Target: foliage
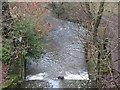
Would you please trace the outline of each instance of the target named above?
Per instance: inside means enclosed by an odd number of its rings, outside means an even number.
[[[27,3],[29,4],[23,3],[17,3],[13,8],[11,11],[11,14],[13,18],[13,23],[6,25],[6,24],[2,27],[6,27],[10,29],[12,29],[11,30],[8,35],[9,36],[8,38],[4,38],[3,45],[3,54],[2,61],[8,63],[8,61],[15,60],[23,59],[28,59],[27,55],[32,55],[33,57],[37,59],[40,55],[37,54],[41,53],[44,46],[41,41],[42,41],[42,38],[46,32],[47,33],[53,26],[54,25],[47,25],[44,21],[42,17],[43,14],[49,11],[48,10],[46,3],[45,6],[46,8],[41,9],[41,6],[36,5],[39,3]],[[25,8],[26,7],[28,8]]]
[[[29,21],[24,19],[19,20],[21,21],[17,20],[16,21],[14,27],[13,25],[14,31],[11,36],[15,36],[17,42],[19,39],[19,42],[21,37],[22,48],[23,46],[23,52],[22,50],[24,56],[25,55],[27,54],[26,50],[27,48],[29,52],[33,55],[37,55],[40,51],[42,47],[41,46],[41,37],[37,35],[39,33],[33,29],[35,29],[35,25],[33,20]],[[26,46],[25,44],[26,42]]]
[[[17,85],[18,80],[18,76],[16,75],[8,75],[6,79],[8,80],[4,82],[2,82],[2,90],[10,88],[15,88]]]

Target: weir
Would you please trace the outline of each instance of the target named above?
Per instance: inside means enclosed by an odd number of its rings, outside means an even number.
[[[86,38],[86,30],[82,27],[78,27],[81,26],[77,23],[75,23],[58,19],[49,14],[49,15],[47,14],[45,18],[46,22],[50,24],[50,25],[54,25],[54,27],[44,38],[45,50],[46,54],[42,55],[38,62],[34,62],[34,59],[31,58],[31,60],[27,61],[27,73],[26,80],[27,80],[22,87],[31,87],[33,84],[33,87],[44,87],[63,88],[67,88],[72,87],[75,85],[76,88],[81,87],[79,86],[81,81],[81,80],[86,81],[90,80],[89,79],[88,71],[87,69],[85,57],[85,51],[84,46],[85,42],[84,38]],[[58,80],[57,76],[64,76],[64,80]],[[25,85],[27,86],[24,86]]]

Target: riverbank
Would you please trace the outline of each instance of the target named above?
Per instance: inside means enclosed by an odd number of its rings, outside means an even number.
[[[116,12],[112,11],[114,12],[108,10],[109,13],[104,12],[101,21],[98,34],[98,37],[100,37],[99,45],[93,45],[90,40],[86,40],[89,36],[86,35],[89,29],[87,27],[86,22],[88,25],[91,19],[86,18],[84,10],[82,10],[81,3],[57,3],[53,9],[52,12],[56,13],[57,14],[53,16],[50,14],[43,14],[42,19],[37,13],[34,17],[34,13],[31,11],[26,13],[22,11],[19,13],[24,13],[23,17],[27,19],[20,22],[22,22],[22,26],[27,26],[27,28],[23,28],[21,34],[19,33],[15,35],[16,40],[13,44],[16,49],[16,45],[20,43],[20,48],[26,48],[26,47],[21,47],[25,45],[28,47],[19,54],[25,54],[21,56],[17,55],[16,56],[17,60],[21,62],[16,63],[16,61],[13,61],[9,69],[10,71],[16,73],[17,71],[17,75],[13,75],[7,77],[8,81],[9,82],[13,84],[15,79],[15,82],[18,82],[18,80],[24,79],[26,80],[20,84],[19,88],[24,87],[30,88],[32,87],[37,88],[41,87],[60,88],[70,88],[72,87],[79,88],[82,86],[82,82],[87,87],[86,83],[88,83],[88,87],[91,87],[89,82],[93,82],[91,80],[95,81],[97,77],[96,74],[100,73],[96,70],[101,70],[95,65],[99,65],[97,59],[98,61],[98,52],[104,52],[99,48],[103,46],[102,39],[105,28],[106,30],[105,34],[109,36],[115,38],[109,38],[110,42],[108,46],[113,47],[107,49],[108,51],[113,50],[112,52],[109,59],[107,57],[107,60],[111,60],[112,57],[112,61],[116,60],[117,54],[114,50],[117,50],[116,46],[117,42],[113,42],[117,39],[116,35],[117,25],[116,18]],[[34,38],[34,36],[39,37],[37,36],[41,37],[41,36],[45,34],[45,36],[41,39],[43,39],[43,43],[39,42],[40,38]],[[105,72],[109,76],[112,74],[107,72],[111,69],[109,69],[105,67],[103,73]],[[27,57],[25,56],[30,55],[27,52],[28,49],[30,53],[34,49],[33,53],[32,52],[31,57]],[[60,76],[64,76],[64,80],[59,80],[56,78]],[[114,14],[111,20],[108,16],[111,12]],[[106,83],[107,87],[112,88],[111,83]],[[98,9],[97,7],[94,14],[94,17],[96,17],[96,13]],[[40,33],[38,34],[33,32],[33,28],[36,29],[34,30]],[[36,55],[35,50],[35,49],[40,50]],[[24,63],[24,58],[30,60]],[[42,9],[36,8],[39,13]],[[21,28],[21,24],[18,23],[18,28]],[[82,3],[84,7],[89,4]],[[36,47],[36,43],[41,46],[39,47],[41,48]],[[34,55],[39,56],[41,56],[39,58],[35,58]],[[31,21],[29,21],[34,18],[34,19],[35,23]],[[51,31],[47,26],[48,26],[52,27]],[[17,9],[19,7],[14,7],[13,10]],[[101,66],[105,65],[104,63],[100,63]],[[13,15],[13,17],[17,18],[17,15]],[[42,54],[42,49],[46,53]],[[32,25],[35,26],[35,27],[28,27]],[[31,18],[31,16],[28,16],[32,14],[33,18]],[[29,4],[34,6],[35,4],[36,3],[32,4]],[[20,50],[18,46],[18,50],[17,53]],[[104,60],[104,56],[103,58],[99,60]],[[21,6],[20,8],[17,10],[21,10]],[[27,37],[23,36],[27,34]],[[42,45],[43,45],[44,43],[44,50]],[[20,66],[16,66],[14,65],[19,65],[20,63]],[[13,82],[10,82],[10,80],[13,80]],[[45,26],[46,27],[41,27],[41,26]],[[27,68],[24,67],[27,65]],[[87,11],[86,9],[85,7],[85,11]],[[14,30],[18,30],[20,29],[16,29]],[[86,49],[86,45],[87,43],[87,47]],[[93,54],[92,58],[91,54]],[[100,79],[104,81],[104,80],[100,78]],[[106,66],[109,66],[109,62],[108,65]],[[115,23],[115,25],[112,24]],[[41,30],[42,28],[43,32]],[[16,69],[13,68],[16,67]],[[46,23],[47,25],[44,24]],[[32,36],[33,38],[30,37]],[[34,53],[33,57],[32,56]],[[86,64],[87,61],[87,66]],[[92,78],[90,77],[93,76]]]
[[[104,6],[104,10],[101,21],[100,22],[98,29],[98,38],[99,38],[98,42],[103,41],[105,40],[103,39],[107,37],[108,40],[109,40],[106,47],[105,45],[105,47],[109,53],[109,56],[107,55],[109,58],[109,60],[106,64],[106,62],[102,57],[101,61],[102,60],[101,66],[102,65],[104,64],[107,68],[105,70],[104,68],[106,67],[102,67],[103,71],[102,73],[108,73],[104,75],[104,77],[114,78],[118,76],[119,78],[119,73],[115,70],[119,71],[118,68],[118,62],[119,61],[115,62],[118,58],[118,3],[110,3],[106,2]],[[89,31],[90,25],[89,23],[91,23],[92,27],[94,27],[94,20],[97,17],[100,3],[89,3],[91,4],[85,3],[70,3],[64,2],[66,3],[60,2],[62,3],[54,3],[50,6],[53,8],[54,17],[55,16],[63,20],[68,20],[73,22],[80,23],[82,27],[83,26],[87,28]],[[96,50],[99,52],[98,48],[99,47],[92,44],[91,45],[90,38],[92,36],[89,36],[89,38],[88,43],[89,41],[88,48],[89,46],[88,53],[87,65],[88,67],[89,75],[93,76],[98,72],[100,72],[96,70],[97,58],[98,58],[97,56],[98,54]],[[105,78],[104,83],[108,84],[105,86],[111,88],[115,86],[111,84],[113,83],[109,83],[109,81],[105,80],[108,78]],[[115,75],[109,73],[113,69],[114,71]],[[116,78],[115,82],[118,84],[118,80]],[[91,58],[91,54],[95,56],[93,56]],[[91,18],[88,17],[93,17],[93,19]],[[89,21],[93,20],[92,21],[92,22]],[[104,50],[100,51],[103,52],[103,51]],[[108,65],[109,66],[109,70],[108,67]],[[108,62],[110,63],[109,65]],[[104,37],[105,35],[106,37]],[[101,45],[100,47],[102,47]],[[111,68],[112,68],[111,70],[110,69]],[[107,67],[106,65],[107,64]]]

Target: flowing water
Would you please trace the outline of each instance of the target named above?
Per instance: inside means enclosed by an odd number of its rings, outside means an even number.
[[[32,88],[48,87],[59,88],[78,88],[82,85],[88,82],[89,78],[86,64],[85,60],[84,47],[83,43],[85,43],[85,41],[82,37],[86,37],[86,31],[83,27],[79,27],[79,24],[66,21],[58,19],[50,15],[46,15],[46,22],[51,25],[54,25],[54,28],[45,36],[44,40],[46,45],[45,46],[45,50],[46,54],[42,55],[38,62],[34,62],[32,59],[27,62],[27,74],[26,79],[27,81],[22,84],[21,87]],[[60,76],[64,76],[64,80],[58,80],[57,77]]]

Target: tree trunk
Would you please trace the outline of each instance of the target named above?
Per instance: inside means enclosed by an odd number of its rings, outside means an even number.
[[[100,23],[101,18],[104,10],[104,2],[101,2],[99,8],[99,10],[97,18],[95,22],[93,33],[93,43],[95,44],[97,39],[98,27]]]
[[[93,30],[93,43],[96,47],[97,37],[98,29],[101,19],[104,9],[104,2],[100,2],[100,4],[97,18],[95,22],[95,24]],[[99,76],[101,72],[100,71],[100,66],[101,52],[101,45],[97,45],[98,49],[98,53],[97,60],[98,58],[97,63],[97,67],[96,65],[97,73],[97,77],[99,78],[96,79],[97,83],[97,86],[100,87],[100,82],[99,84],[100,80],[100,77]]]
[[[88,2],[85,3],[86,8],[88,15],[87,13],[89,20],[90,18],[90,22],[93,18],[93,16],[90,9],[90,3]]]

